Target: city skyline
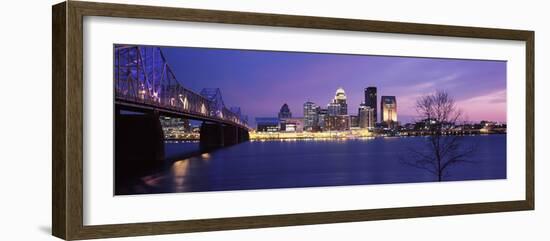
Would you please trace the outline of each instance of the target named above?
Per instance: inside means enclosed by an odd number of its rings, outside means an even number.
[[[489,120],[493,121],[506,122],[506,62],[502,61],[444,59],[403,57],[285,52],[174,47],[162,47],[163,51],[178,80],[198,92],[207,83],[223,90],[225,101],[241,107],[242,111],[249,116],[249,121],[254,122],[254,118],[275,116],[282,105],[286,103],[295,116],[303,116],[303,104],[309,100],[322,107],[326,106],[332,98],[335,89],[342,87],[346,92],[350,115],[357,115],[357,109],[364,100],[364,89],[370,86],[377,87],[379,104],[382,96],[396,96],[399,102],[399,121],[403,123],[411,122],[415,115],[414,103],[417,97],[442,89],[447,90],[456,100],[458,105],[464,112],[468,120],[473,121]]]
[[[475,61],[301,53],[271,52],[177,48],[168,59],[159,46],[115,45],[113,67],[114,95],[114,195],[218,191],[310,187],[502,179],[507,179],[507,124],[496,122],[494,117],[506,114],[505,97],[494,92],[506,94],[505,62],[491,61]],[[491,114],[484,121],[461,121],[459,106],[467,115],[476,110]],[[420,110],[414,124],[407,121],[406,113],[413,113],[416,99]],[[459,75],[475,82],[461,83]]]

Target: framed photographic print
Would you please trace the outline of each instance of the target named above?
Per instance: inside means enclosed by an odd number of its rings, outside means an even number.
[[[69,1],[53,6],[53,235],[68,240],[330,223],[528,210],[534,209],[534,32],[530,31],[237,12]]]

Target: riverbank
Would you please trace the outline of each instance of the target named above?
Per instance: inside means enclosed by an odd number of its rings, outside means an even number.
[[[250,131],[250,140],[254,141],[269,140],[329,140],[333,139],[337,140],[346,139],[359,139],[379,137],[401,137],[424,136],[431,136],[432,133],[425,131],[371,131],[364,129],[359,130],[339,131],[315,132],[258,132]],[[488,135],[505,135],[506,131],[468,130],[466,131],[447,131],[442,133],[442,135],[453,136],[465,136]],[[196,142],[200,141],[200,137],[195,137],[191,138],[166,138],[164,142]]]

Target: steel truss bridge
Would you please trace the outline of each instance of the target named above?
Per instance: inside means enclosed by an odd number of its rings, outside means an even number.
[[[162,115],[186,118],[233,126],[239,128],[248,129],[246,116],[242,115],[238,107],[227,108],[224,103],[220,89],[216,88],[204,89],[199,93],[194,92],[181,84],[168,64],[160,48],[151,46],[117,45],[114,50],[114,67],[115,105],[132,110],[152,110],[157,111]]]
[[[226,108],[219,88],[203,89],[199,94],[187,88],[177,79],[159,47],[124,45],[117,45],[114,49],[115,124],[115,172],[117,177],[145,175],[165,163],[165,147],[163,130],[160,120],[160,116],[168,116],[203,121],[200,127],[200,153],[207,152],[248,141],[249,135],[246,116],[242,115],[239,107]]]

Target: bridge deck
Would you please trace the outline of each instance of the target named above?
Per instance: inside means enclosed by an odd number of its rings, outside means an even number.
[[[210,116],[197,112],[186,111],[182,111],[176,108],[171,108],[167,106],[162,106],[140,102],[135,102],[117,98],[115,101],[115,105],[121,106],[128,110],[133,111],[139,112],[146,111],[158,111],[162,115],[179,118],[183,118],[222,124],[236,126],[244,129],[248,129],[248,126],[230,121]]]

